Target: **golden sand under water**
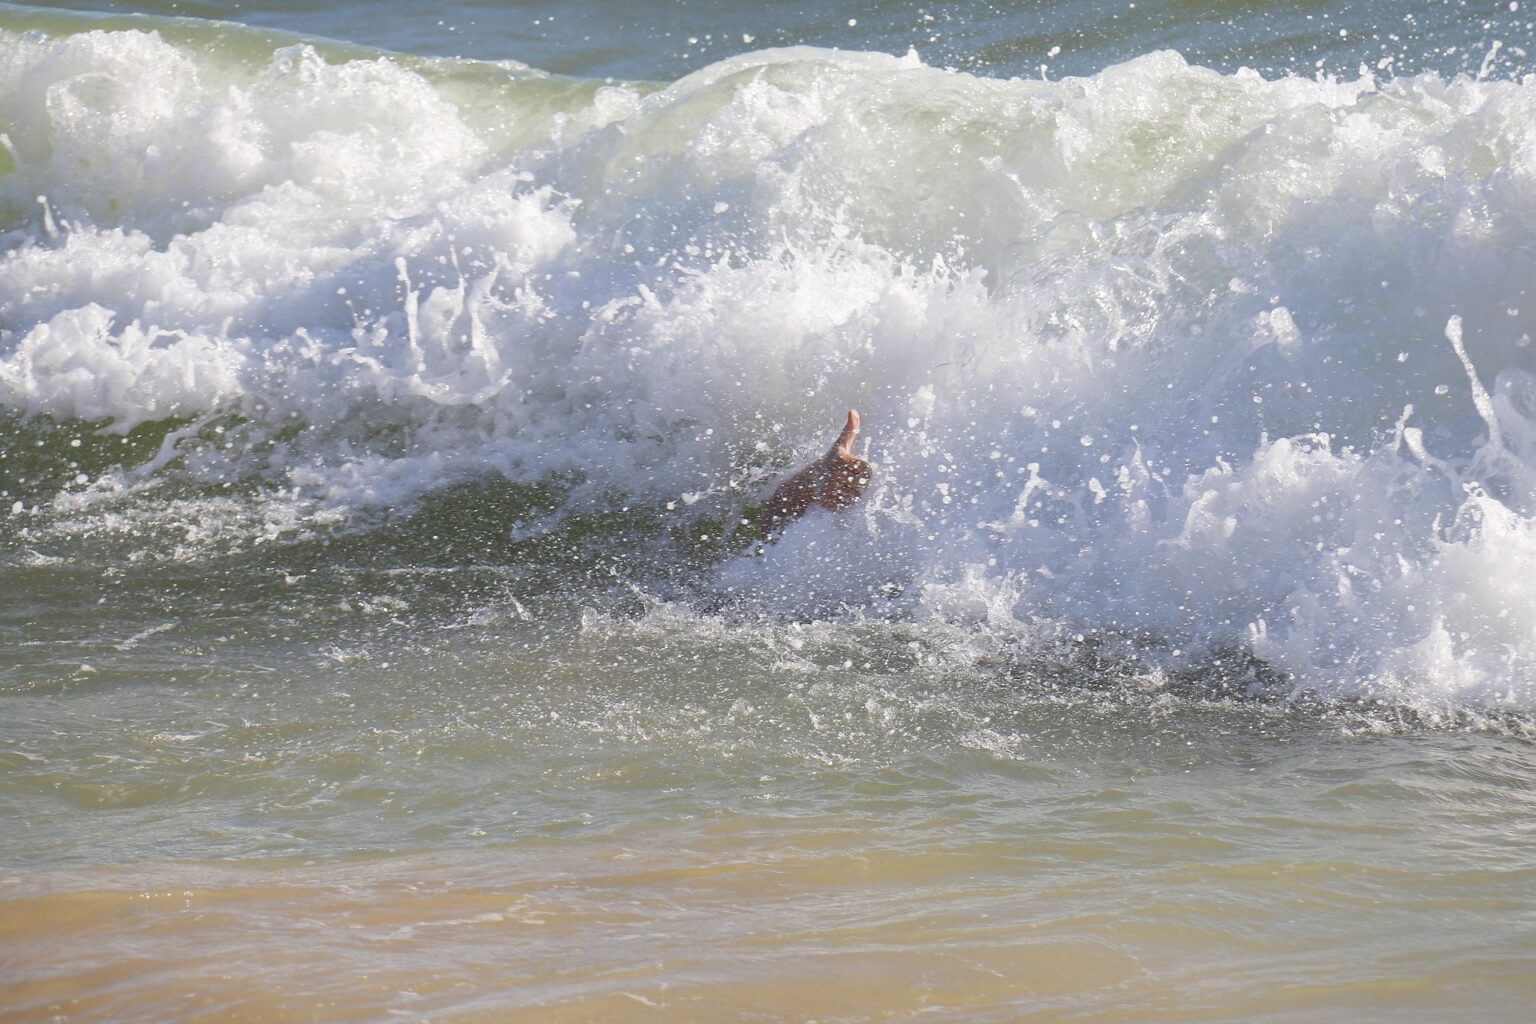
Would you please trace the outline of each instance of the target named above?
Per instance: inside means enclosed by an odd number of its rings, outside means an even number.
[[[1232,841],[1144,832],[1133,850],[1125,833],[1100,841],[1006,843],[969,837],[951,821],[899,835],[822,820],[788,831],[775,819],[745,815],[706,825],[683,821],[598,841],[542,841],[450,857],[375,857],[330,863],[174,864],[33,874],[7,878],[0,892],[0,1021],[367,1021],[955,1020],[1058,1021],[1449,1020],[1475,1005],[1482,1020],[1517,1020],[1536,999],[1536,934],[1517,946],[1483,945],[1465,925],[1525,913],[1536,872],[1455,871],[1438,878],[1343,860],[1248,859]],[[1360,943],[1350,919],[1380,921],[1384,913],[1401,921],[1398,938]]]

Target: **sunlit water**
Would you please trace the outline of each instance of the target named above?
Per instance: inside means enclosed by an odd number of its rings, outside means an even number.
[[[738,5],[209,3],[0,10],[0,1020],[1524,1021],[1536,999],[1536,594],[1536,118],[1529,15],[1518,5]],[[862,410],[876,484],[854,512],[812,515],[764,550],[753,526],[776,479],[824,447],[848,405]]]

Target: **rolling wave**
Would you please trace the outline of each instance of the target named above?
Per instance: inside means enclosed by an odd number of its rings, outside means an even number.
[[[1043,623],[1135,646],[1168,672],[1234,650],[1312,693],[1460,705],[1536,705],[1536,310],[1526,294],[1536,265],[1536,83],[1435,77],[1342,80],[1223,75],[1161,51],[1066,81],[979,79],[890,55],[797,48],[741,54],[664,86],[565,79],[520,66],[256,43],[230,28],[213,48],[163,30],[19,31],[0,18],[0,411],[11,546],[58,557],[109,533],[136,556],[197,561],[243,546],[346,534],[468,486],[511,486],[522,504],[497,530],[537,534],[574,519],[620,522],[607,536],[690,530],[704,542],[700,593],[777,615],[899,615],[1025,633]],[[862,409],[879,483],[854,515],[812,518],[763,553],[742,529],[784,468],[820,450],[846,406]]]

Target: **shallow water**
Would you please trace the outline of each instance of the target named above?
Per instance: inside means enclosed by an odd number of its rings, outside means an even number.
[[[1536,113],[1527,12],[1516,5],[732,5],[350,4],[316,3],[0,7],[0,1020],[805,1020],[1522,1021],[1536,991],[1536,324],[1525,293],[1536,267]],[[823,448],[849,404],[862,410],[876,485],[849,515],[814,514],[765,549],[753,524],[779,476]]]
[[[26,827],[10,837],[0,916],[13,972],[7,1000],[12,1017],[370,1019],[400,1013],[423,1019],[835,1019],[1442,1020],[1474,1005],[1488,1019],[1519,1020],[1533,995],[1530,741],[1481,733],[1387,729],[1364,715],[1153,695],[1101,694],[1000,673],[809,668],[763,636],[736,646],[712,632],[682,637],[629,622],[581,646],[531,639],[534,630],[490,631],[456,651],[407,652],[388,664],[317,653],[306,671],[232,664],[195,682],[90,681],[12,703],[30,724],[7,768],[7,804],[27,807]]]

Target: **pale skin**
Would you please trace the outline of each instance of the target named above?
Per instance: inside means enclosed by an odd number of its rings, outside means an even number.
[[[815,505],[837,512],[845,511],[859,499],[873,476],[873,467],[865,460],[853,454],[851,447],[859,431],[860,421],[858,411],[849,409],[846,423],[833,446],[827,453],[780,484],[770,499],[762,519],[763,534],[771,540]]]

